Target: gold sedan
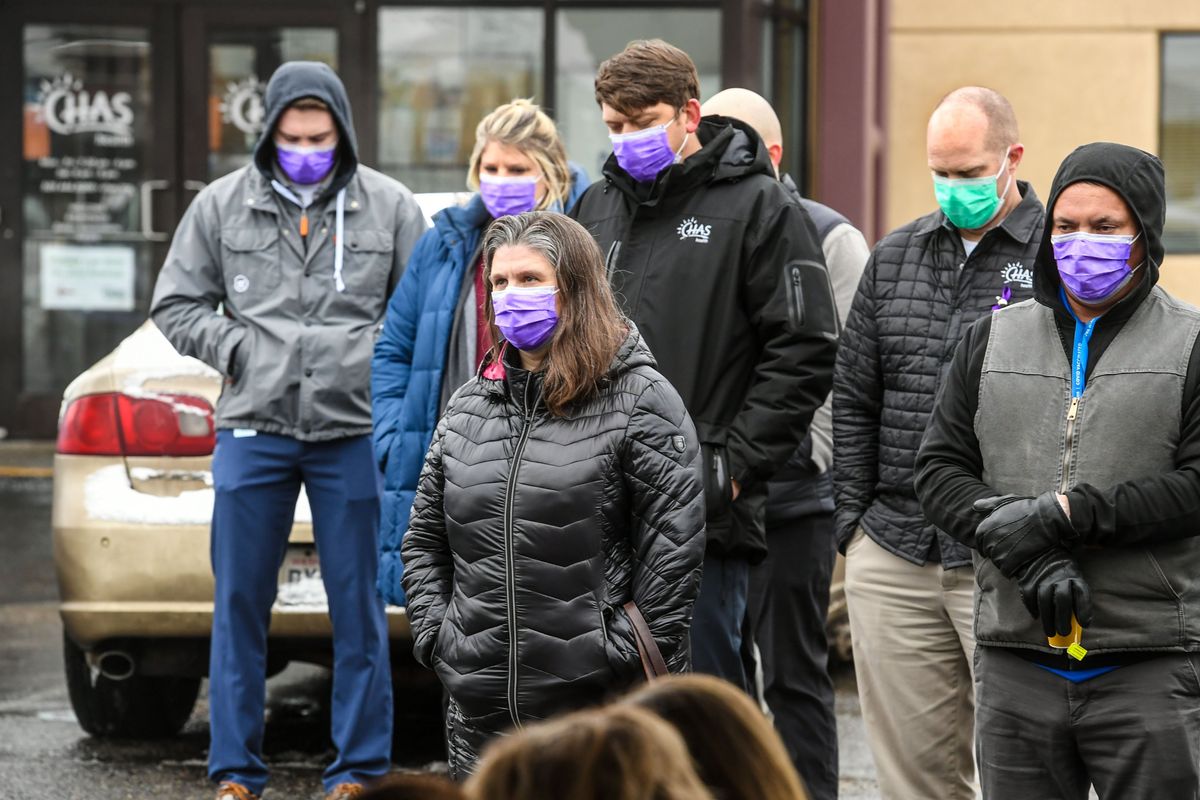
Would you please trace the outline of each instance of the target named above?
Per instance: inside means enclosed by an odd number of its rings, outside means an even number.
[[[82,728],[98,736],[172,736],[188,720],[207,669],[213,589],[209,552],[209,528],[214,498],[210,467],[214,438],[213,409],[222,384],[220,375],[197,360],[180,356],[149,320],[112,352],[72,382],[64,393],[54,467],[53,539],[64,629],[65,667],[72,704]],[[306,498],[301,495],[271,617],[268,672],[278,672],[290,659],[329,664],[331,630]],[[420,679],[412,660],[408,625],[402,608],[388,607],[394,674]]]

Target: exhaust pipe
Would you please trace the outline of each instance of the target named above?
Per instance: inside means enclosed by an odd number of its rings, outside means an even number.
[[[100,675],[112,681],[123,681],[132,677],[135,672],[135,662],[130,654],[121,650],[109,650],[98,655],[96,659],[96,668]]]

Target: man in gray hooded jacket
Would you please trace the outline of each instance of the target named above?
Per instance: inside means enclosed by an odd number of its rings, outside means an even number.
[[[266,87],[266,125],[249,165],[211,184],[197,196],[182,219],[157,283],[150,314],[178,351],[201,359],[227,377],[217,408],[217,443],[213,459],[214,505],[211,552],[216,585],[210,664],[210,777],[219,784],[218,799],[246,800],[262,794],[268,775],[261,755],[267,630],[300,486],[307,490],[334,631],[333,740],[339,754],[323,777],[329,799],[348,797],[390,767],[391,697],[386,617],[376,588],[379,497],[371,444],[370,359],[389,296],[425,223],[412,194],[401,184],[358,163],[349,102],[340,78],[325,64],[295,61],[279,67]]]

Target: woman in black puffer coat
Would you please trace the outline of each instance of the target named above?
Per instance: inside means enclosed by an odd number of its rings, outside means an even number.
[[[407,607],[417,660],[435,670],[451,697],[447,717],[450,766],[456,778],[469,775],[486,740],[525,722],[600,701],[638,679],[641,664],[625,602],[634,601],[672,672],[688,668],[688,629],[704,552],[704,506],[697,435],[678,393],[654,368],[654,359],[634,327],[620,315],[607,283],[599,248],[583,227],[563,215],[536,212],[498,219],[485,236],[484,251],[495,352],[478,377],[457,390],[437,428],[422,473],[402,549]]]

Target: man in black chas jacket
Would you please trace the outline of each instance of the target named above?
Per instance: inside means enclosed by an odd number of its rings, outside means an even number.
[[[826,630],[832,575],[836,558],[833,492],[829,470],[832,460],[831,404],[828,398],[814,416],[807,437],[786,465],[769,480],[766,519],[768,557],[752,571],[747,620],[762,677],[761,695],[812,800],[836,799],[838,791],[838,749],[834,687],[828,671],[829,650]],[[870,251],[863,234],[838,212],[801,195],[791,177],[785,173],[779,177],[791,196],[805,208],[816,227],[834,294],[840,322],[844,323]],[[702,108],[704,115],[720,114],[747,122],[761,135],[777,173],[783,154],[783,131],[773,107],[759,95],[743,88],[728,88],[707,99]]]
[[[969,549],[940,532],[922,515],[913,486],[913,466],[924,429],[956,345],[968,325],[996,308],[1030,297],[1031,271],[1043,223],[1043,208],[1029,185],[1014,178],[1023,153],[1013,109],[1000,94],[981,87],[964,87],[946,96],[932,114],[927,131],[927,157],[940,210],[899,228],[878,243],[865,270],[842,335],[833,393],[834,477],[839,545],[846,556],[846,591],[859,693],[884,798],[973,798],[972,577]]]
[[[838,322],[821,251],[811,220],[778,182],[765,147],[751,127],[724,117],[701,117],[698,74],[688,54],[660,40],[635,42],[600,66],[595,93],[615,148],[604,168],[604,178],[588,189],[571,213],[593,233],[606,256],[611,281],[626,314],[635,322],[658,360],[659,368],[679,392],[695,422],[703,446],[707,511],[707,553],[692,625],[693,668],[747,685],[739,652],[751,564],[764,558],[766,481],[789,459],[806,433],[813,414],[830,388]]]
[[[917,460],[917,486],[924,510],[947,533],[975,550],[979,596],[976,630],[979,646],[976,678],[981,776],[985,797],[1086,797],[1090,783],[1102,798],[1192,798],[1200,796],[1200,690],[1195,669],[1200,642],[1200,353],[1196,345],[1200,313],[1156,286],[1163,257],[1164,175],[1159,158],[1128,146],[1098,142],[1078,148],[1060,165],[1049,198],[1048,223],[1035,264],[1035,298],[973,325],[958,349]],[[1046,637],[1072,632],[1072,616],[1082,625],[1082,648],[1051,648]]]

